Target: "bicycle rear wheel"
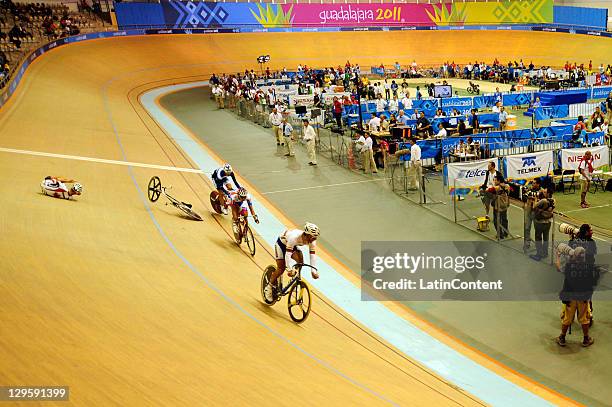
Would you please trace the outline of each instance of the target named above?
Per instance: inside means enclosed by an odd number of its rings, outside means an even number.
[[[221,214],[222,212],[221,206],[218,201],[218,195],[219,195],[218,191],[214,190],[210,192],[210,202],[213,209],[216,213]]]
[[[248,225],[248,223],[245,227],[244,232],[244,239],[249,249],[251,256],[254,256],[256,251],[256,244],[254,236],[251,229]]]
[[[174,205],[182,211],[190,218],[194,220],[201,221],[202,221],[202,217],[190,208],[182,203],[178,203]]]
[[[159,177],[155,176],[150,179],[148,186],[148,198],[151,202],[155,202],[158,200],[161,193],[161,182]]]
[[[265,295],[264,292],[265,287],[267,286],[270,280],[272,275],[276,269],[276,266],[272,265],[268,265],[270,266],[267,266],[262,275],[261,286],[261,295],[263,300],[265,304],[270,305],[271,305],[275,304],[277,300],[275,299],[271,301],[268,300]]]
[[[292,320],[297,323],[303,323],[308,317],[310,312],[312,299],[309,287],[305,281],[299,280],[294,285],[288,295],[288,311]]]

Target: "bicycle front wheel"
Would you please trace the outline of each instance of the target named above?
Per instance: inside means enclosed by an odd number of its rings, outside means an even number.
[[[148,192],[148,198],[151,202],[155,202],[158,200],[161,193],[161,182],[159,177],[155,176],[150,179],[147,192]]]
[[[310,312],[312,299],[310,290],[308,284],[304,281],[299,280],[293,286],[288,296],[288,311],[292,320],[297,323],[303,323],[308,317]]]
[[[244,231],[244,239],[249,249],[251,256],[254,256],[256,251],[256,245],[254,236],[251,229],[248,225],[246,225]]]

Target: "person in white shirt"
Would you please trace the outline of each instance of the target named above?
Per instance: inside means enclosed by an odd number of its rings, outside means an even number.
[[[410,141],[411,146],[410,151],[410,175],[408,181],[408,188],[412,190],[417,190],[417,182],[420,186],[422,176],[421,153],[421,148],[418,146],[415,138],[411,138]]]
[[[444,128],[442,123],[439,123],[438,126],[439,130],[435,137],[438,138],[442,139],[447,137],[447,130]]]
[[[366,173],[370,172],[377,173],[377,167],[374,159],[373,150],[373,140],[370,134],[366,132],[365,137],[364,144],[362,148],[362,155],[364,167],[364,172]]]
[[[388,110],[393,113],[394,113],[398,112],[399,104],[399,102],[397,96],[393,96],[393,98],[389,101],[388,106]]]
[[[401,102],[403,106],[403,110],[405,110],[407,111],[412,109],[412,101],[410,98],[410,94],[408,91],[402,100],[401,101]]]
[[[376,114],[377,113],[373,113],[372,116],[372,117],[368,124],[370,131],[371,131],[375,132],[380,131],[381,123],[380,117],[379,119]]]
[[[314,128],[310,125],[308,120],[304,118],[303,123],[303,139],[306,143],[308,153],[309,157],[309,165],[313,166],[317,165],[316,156],[316,149],[315,151],[316,143],[316,134]]]
[[[496,113],[500,113],[501,109],[501,102],[496,102],[495,106],[493,106],[492,111],[492,112]]]
[[[500,126],[500,130],[505,130],[508,114],[505,110],[504,106],[502,106],[500,107],[499,118]]]
[[[269,120],[272,125],[273,131],[277,142],[277,146],[283,144],[284,144],[283,137],[280,127],[282,123],[283,117],[275,106],[269,116]]]
[[[385,109],[387,105],[387,103],[385,99],[383,99],[381,94],[378,94],[378,98],[376,100],[376,112],[379,113],[383,112]]]
[[[272,274],[268,283],[264,289],[264,295],[268,301],[273,301],[276,293],[277,279],[286,271],[290,278],[294,277],[296,272],[294,268],[297,263],[304,263],[304,257],[298,246],[308,246],[309,252],[310,265],[312,266],[311,273],[313,279],[319,278],[319,274],[316,268],[317,263],[316,250],[316,240],[320,235],[320,229],[314,224],[307,222],[303,229],[299,229],[285,230],[278,238],[275,244],[274,248],[276,264],[276,269]]]

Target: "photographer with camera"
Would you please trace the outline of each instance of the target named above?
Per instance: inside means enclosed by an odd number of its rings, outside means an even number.
[[[538,261],[548,256],[548,245],[550,232],[555,204],[553,197],[554,187],[550,186],[541,192],[533,208],[534,218],[535,239],[536,253],[537,254],[529,256],[534,260]]]
[[[564,273],[564,280],[563,287],[559,295],[560,299],[563,303],[561,327],[561,333],[555,341],[562,347],[566,346],[566,334],[572,323],[577,312],[578,320],[582,327],[583,335],[582,347],[586,347],[591,346],[594,342],[593,338],[589,336],[590,318],[590,302],[598,279],[594,265],[590,264],[586,261],[586,251],[583,247],[579,246],[573,249],[568,245],[561,243],[556,250],[555,263],[558,271]],[[561,267],[561,256],[566,257],[566,262],[565,266]]]
[[[495,197],[495,194],[488,192],[489,189],[495,186],[494,180],[498,177],[504,177],[500,172],[496,170],[496,166],[494,160],[488,163],[488,167],[483,184],[479,187],[479,193],[481,197],[482,202],[485,208],[487,218],[489,217],[490,207],[492,202]]]
[[[492,203],[493,207],[493,219],[498,239],[503,239],[507,237],[509,233],[507,212],[509,205],[509,188],[501,174],[495,176],[494,181],[494,185],[485,191],[494,196]]]
[[[530,188],[523,188],[522,195],[524,214],[524,238],[523,251],[526,252],[530,249],[532,240],[531,237],[531,230],[534,219],[534,213],[533,208],[538,199],[538,195],[541,190],[541,183],[539,178],[537,178],[532,181]]]

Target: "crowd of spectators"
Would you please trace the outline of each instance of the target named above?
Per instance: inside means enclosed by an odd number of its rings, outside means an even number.
[[[82,27],[95,25],[95,16],[92,20],[92,14],[95,10],[88,6],[84,0],[79,5],[79,13],[71,12],[68,7],[62,4],[30,3],[17,3],[10,0],[1,0],[0,5],[0,42],[3,46],[0,50],[0,87],[4,87],[10,75],[10,68],[18,63],[19,59],[29,50],[42,42],[72,35],[78,35]]]

